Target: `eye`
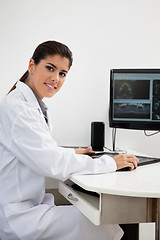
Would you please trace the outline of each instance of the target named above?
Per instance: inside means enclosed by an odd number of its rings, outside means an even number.
[[[46,66],[46,69],[50,71],[54,71],[54,68],[50,66]]]
[[[59,76],[66,77],[66,73],[62,72],[58,73],[61,75]]]

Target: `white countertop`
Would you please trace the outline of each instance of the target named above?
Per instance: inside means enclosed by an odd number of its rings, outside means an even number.
[[[145,166],[141,166],[136,169],[132,171],[115,172],[113,173],[93,175],[73,175],[70,179],[74,182],[82,187],[87,190],[96,192],[116,195],[127,196],[141,197],[152,198],[160,198],[160,163],[156,163],[154,164],[147,165]]]

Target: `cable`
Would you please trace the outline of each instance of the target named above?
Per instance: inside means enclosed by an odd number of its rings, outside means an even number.
[[[144,130],[145,137],[146,136],[152,136],[158,134],[160,131],[154,132],[156,133],[148,134],[147,135],[146,130]]]
[[[112,131],[112,139],[113,151],[115,151],[115,147],[116,133],[116,128],[113,128]]]

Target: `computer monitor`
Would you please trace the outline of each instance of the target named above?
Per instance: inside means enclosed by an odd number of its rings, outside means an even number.
[[[109,126],[113,128],[135,129],[146,130],[160,130],[160,69],[110,69],[110,99],[109,122]]]

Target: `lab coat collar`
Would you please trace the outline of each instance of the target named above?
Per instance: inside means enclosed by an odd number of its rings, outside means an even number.
[[[18,81],[16,85],[16,89],[17,87],[21,92],[26,101],[28,102],[34,107],[40,110],[41,111],[39,104],[33,92],[28,85],[20,81]]]
[[[21,92],[26,101],[30,103],[34,109],[35,108],[38,109],[41,115],[44,117],[43,113],[39,104],[37,100],[35,95],[28,85],[20,81],[18,81],[16,85],[16,89],[17,87]],[[44,120],[46,124],[47,129],[49,128],[50,131],[52,131],[52,126],[48,112],[47,110],[47,114],[48,124],[46,122],[44,118]]]

